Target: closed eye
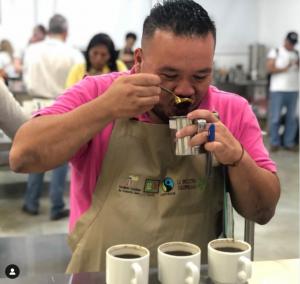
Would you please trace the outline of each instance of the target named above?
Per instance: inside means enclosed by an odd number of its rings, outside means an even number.
[[[164,78],[163,79],[169,80],[173,80],[177,78],[177,74],[162,74],[160,75]]]
[[[201,81],[205,80],[208,76],[209,75],[205,75],[203,76],[193,76],[196,81]]]

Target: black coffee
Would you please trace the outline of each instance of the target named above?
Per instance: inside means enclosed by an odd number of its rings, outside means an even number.
[[[115,257],[126,259],[133,259],[142,257],[140,255],[132,254],[121,254],[119,255],[115,255]]]
[[[244,250],[234,247],[218,247],[220,248],[215,248],[216,250],[225,252],[236,253],[241,252]]]
[[[192,253],[184,251],[168,251],[164,252],[164,253],[175,256],[188,256],[192,255]]]

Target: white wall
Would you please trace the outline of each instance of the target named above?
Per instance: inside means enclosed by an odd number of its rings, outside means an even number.
[[[257,0],[197,0],[197,2],[205,8],[216,24],[217,32],[217,42],[215,60],[217,67],[227,67],[242,63],[247,71],[248,65],[248,45],[256,41],[257,37],[258,24],[255,19],[257,14]]]
[[[11,40],[14,45],[18,50],[25,47],[31,34],[33,26],[40,23],[47,26],[50,17],[55,13],[60,13],[67,17],[70,26],[68,41],[73,45],[83,48],[85,48],[89,40],[95,33],[102,32],[108,33],[113,39],[117,47],[123,46],[125,33],[131,31],[136,32],[140,40],[142,29],[142,24],[144,19],[151,9],[152,0],[69,0],[2,0],[1,15],[2,13],[2,22],[0,25],[0,39],[7,38]]]
[[[56,12],[65,15],[69,21],[70,28],[69,43],[79,47],[84,48],[93,34],[100,32],[105,32],[111,35],[117,47],[122,47],[125,33],[130,30],[137,33],[140,41],[143,20],[148,13],[151,7],[158,0],[1,0],[2,4],[1,12],[3,21],[0,25],[0,39],[9,38],[17,49],[24,48],[31,34],[32,28],[37,22],[47,25],[50,17]],[[300,32],[300,0],[195,0],[205,7],[217,25],[217,38],[216,61],[219,67],[227,67],[243,62],[247,69],[248,60],[248,45],[257,42],[265,43],[269,46],[280,44],[287,31],[293,29]]]
[[[266,44],[267,46],[272,47],[281,45],[287,33],[292,30],[297,31],[300,36],[300,0],[258,0],[258,17],[259,21],[258,40],[259,41]]]

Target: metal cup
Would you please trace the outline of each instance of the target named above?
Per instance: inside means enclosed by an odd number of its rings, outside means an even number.
[[[197,125],[197,131],[198,133],[204,130],[205,130],[206,124],[206,120],[202,119],[197,119],[192,121],[185,116],[171,116],[169,122],[169,128],[177,131],[187,126],[192,124]],[[187,136],[182,138],[177,138],[176,141],[175,154],[179,156],[192,155],[199,155],[199,154],[204,152],[203,147],[199,146],[190,147],[189,144],[191,137]]]

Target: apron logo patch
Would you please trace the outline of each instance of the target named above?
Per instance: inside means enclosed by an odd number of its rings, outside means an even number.
[[[129,175],[128,178],[121,180],[120,184],[119,185],[119,191],[121,192],[137,194],[140,194],[142,190],[142,188],[140,188],[139,182],[140,178],[137,176],[133,175]]]
[[[161,188],[163,192],[170,192],[174,187],[174,182],[172,178],[168,177],[167,177],[162,181]]]
[[[146,179],[145,181],[144,188],[144,192],[149,193],[157,193],[159,192],[160,180],[158,180]]]
[[[198,189],[202,190],[205,189],[205,188],[207,184],[207,180],[205,179],[199,179],[201,178],[196,179],[190,178],[192,179],[186,179],[178,180],[177,182],[178,190],[182,191],[187,190],[194,190]]]

